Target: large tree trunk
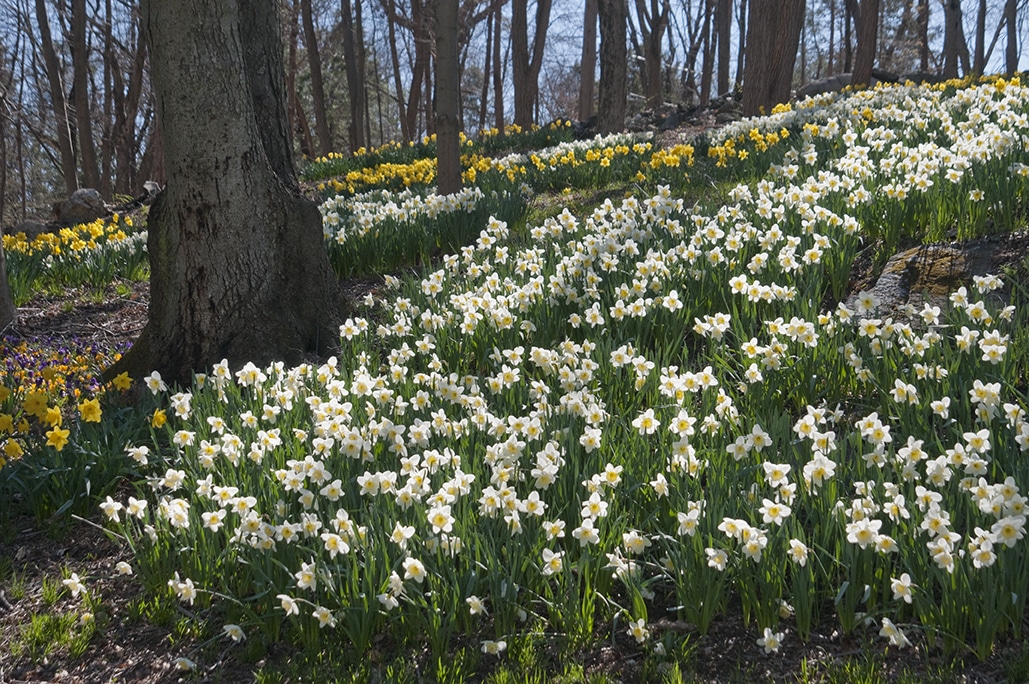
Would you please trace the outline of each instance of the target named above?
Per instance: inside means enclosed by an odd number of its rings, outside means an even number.
[[[107,375],[126,370],[137,376],[154,368],[171,381],[188,382],[193,374],[226,357],[233,366],[248,361],[263,363],[276,359],[297,363],[308,352],[329,348],[337,341],[340,297],[337,283],[327,260],[317,207],[299,194],[286,124],[282,55],[276,0],[201,1],[188,3],[143,1],[143,20],[152,55],[152,77],[163,138],[168,184],[150,211],[151,302],[148,322],[137,343]]]
[[[56,133],[63,177],[66,190],[70,194],[79,188],[75,153],[72,143],[69,115],[63,82],[61,67],[52,40],[45,0],[35,0],[36,15],[40,36],[41,48],[46,68],[48,82],[56,123]]]
[[[790,97],[795,61],[805,14],[805,0],[762,0],[752,5],[747,38],[747,51],[744,76],[743,105],[743,116],[753,116],[769,112],[774,105],[788,101]]]
[[[985,43],[986,39],[986,24],[987,4],[987,0],[979,0],[978,9],[976,20],[974,54],[972,70],[977,75],[982,75],[985,69],[986,55]]]
[[[578,117],[580,121],[586,121],[593,116],[594,110],[595,76],[597,56],[597,33],[598,5],[597,0],[585,0],[584,28],[580,75],[580,86],[578,110]]]
[[[962,17],[961,4],[960,0],[945,0],[945,23],[943,57],[944,66],[942,75],[947,79],[958,77],[961,45],[963,38]]]
[[[929,14],[930,11],[929,0],[917,0],[917,35],[919,55],[919,68],[923,73],[928,71],[929,67],[929,41],[928,36]]]
[[[514,123],[524,128],[530,127],[534,121],[534,112],[538,96],[538,79],[541,68],[547,30],[549,26],[552,0],[537,0],[531,54],[529,49],[527,18],[527,0],[513,0],[512,7],[511,29],[514,95]]]
[[[713,29],[713,16],[717,0],[705,0],[704,5],[704,16],[702,33],[703,51],[703,59],[700,88],[700,104],[703,108],[709,103],[711,95],[711,88],[714,71],[714,63],[716,52],[717,33]]]
[[[101,186],[101,181],[97,154],[92,131],[92,122],[89,92],[89,56],[86,41],[86,0],[71,0],[71,47],[73,67],[73,91],[77,141],[80,154],[84,185],[98,190]]]
[[[300,0],[304,39],[311,74],[312,104],[315,121],[315,129],[319,146],[319,153],[323,156],[332,151],[332,137],[327,113],[320,54],[317,35],[314,24],[311,4],[311,0]]]
[[[626,33],[628,8],[626,0],[599,0],[598,7],[600,34],[600,75],[598,105],[598,130],[602,133],[621,132],[624,127],[627,93],[626,73],[627,69],[627,56]]]
[[[364,74],[358,55],[358,46],[363,44],[363,35],[356,32],[351,0],[341,0],[341,8],[343,39],[343,48],[350,103],[351,122],[349,129],[349,137],[350,149],[352,153],[366,146],[365,131],[365,94],[366,88]],[[359,9],[361,0],[356,0]]]
[[[857,87],[866,86],[870,83],[874,66],[878,40],[877,38],[880,10],[880,0],[861,0],[857,17],[857,45],[852,76],[852,83]]]
[[[437,138],[437,186],[439,195],[450,195],[461,189],[460,134],[460,83],[458,63],[458,45],[457,26],[458,0],[438,0],[436,7],[436,90],[435,127]]]

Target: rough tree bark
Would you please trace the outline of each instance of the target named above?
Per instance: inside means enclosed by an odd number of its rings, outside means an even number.
[[[317,36],[313,20],[313,14],[310,0],[300,0],[304,39],[311,74],[312,104],[315,121],[315,129],[319,147],[319,153],[323,156],[332,151],[332,136],[327,114],[320,54]]]
[[[945,0],[945,22],[943,56],[944,65],[942,76],[949,79],[958,77],[961,45],[963,37],[961,0]]]
[[[363,35],[356,33],[354,15],[351,0],[341,0],[341,9],[344,58],[349,95],[351,120],[349,130],[349,143],[352,154],[366,145],[365,132],[365,97],[366,87],[364,73],[361,68],[358,50],[363,41]],[[361,0],[356,0],[359,10]]]
[[[599,0],[598,7],[600,34],[600,46],[599,50],[600,70],[597,129],[602,133],[621,132],[624,127],[627,93],[627,50],[626,37],[628,8],[626,0]]]
[[[744,116],[753,116],[769,112],[774,105],[788,101],[791,93],[793,75],[801,31],[805,15],[805,0],[763,0],[752,5],[748,30],[742,107]]]
[[[299,194],[288,135],[277,1],[273,0],[212,0],[184,3],[144,0],[143,21],[152,57],[152,77],[163,140],[168,183],[150,211],[151,302],[148,322],[133,348],[106,375],[126,370],[136,377],[156,368],[168,380],[187,383],[194,373],[226,357],[235,367],[244,362],[299,361],[305,353],[328,349],[337,341],[342,298],[325,252],[318,209]]]
[[[880,0],[861,0],[856,16],[857,34],[857,41],[852,78],[852,83],[857,87],[867,86],[871,82],[878,42],[877,37],[880,14]]]
[[[578,117],[580,121],[587,121],[594,115],[595,76],[597,57],[597,33],[598,5],[597,0],[585,0],[584,29],[580,73],[580,87],[578,109]]]
[[[550,18],[552,0],[537,0],[532,45],[530,53],[528,34],[527,0],[512,0],[511,30],[514,95],[514,123],[524,128],[531,126],[534,121],[534,111],[538,95],[538,81]]]
[[[87,17],[85,0],[71,0],[71,48],[73,68],[73,104],[76,124],[75,128],[82,169],[82,177],[85,187],[98,189],[102,186],[96,148],[93,137],[89,89],[89,55],[86,40],[86,31]]]
[[[730,60],[732,12],[732,0],[718,0],[715,11],[715,32],[717,36],[717,58],[718,62],[716,88],[717,95],[721,96],[729,91]]]
[[[40,35],[40,40],[56,124],[56,134],[61,160],[61,168],[66,191],[70,194],[79,188],[75,153],[72,143],[68,106],[64,90],[61,68],[52,40],[45,0],[35,0],[36,17]]]
[[[436,7],[436,92],[435,127],[437,138],[437,187],[439,195],[450,195],[461,189],[460,134],[460,82],[458,62],[458,0],[438,0]]]

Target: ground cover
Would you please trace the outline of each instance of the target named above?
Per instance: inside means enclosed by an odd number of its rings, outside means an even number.
[[[678,147],[620,138],[572,143],[489,161],[475,179],[494,173],[513,185],[470,194],[459,203],[414,193],[325,197],[327,248],[371,253],[387,233],[399,244],[421,242],[374,265],[389,276],[354,280],[362,313],[342,326],[339,354],[294,368],[215,366],[188,388],[166,388],[158,375],[137,384],[135,405],[119,400],[126,379],[102,392],[102,401],[13,387],[4,400],[10,458],[5,486],[40,523],[73,511],[96,520],[113,540],[110,555],[63,565],[62,583],[38,584],[42,603],[79,617],[14,636],[19,674],[45,672],[43,644],[57,642],[70,659],[116,624],[163,624],[184,676],[296,678],[312,667],[352,670],[357,678],[517,681],[798,679],[802,681],[1017,679],[1025,666],[1025,554],[1026,420],[1024,271],[973,274],[941,300],[883,310],[875,295],[852,286],[911,240],[976,237],[1025,227],[1029,92],[1018,83],[995,80],[934,88],[903,86],[821,97]],[[119,574],[135,594],[110,610],[102,602]],[[31,486],[57,473],[74,486],[51,491]],[[6,586],[26,586],[23,566],[11,561]],[[545,205],[532,195],[559,184],[569,188]]]

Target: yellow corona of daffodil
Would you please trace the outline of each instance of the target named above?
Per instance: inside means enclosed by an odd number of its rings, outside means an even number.
[[[102,413],[99,400],[94,398],[83,401],[78,404],[78,410],[82,421],[97,423],[101,421]]]
[[[167,420],[167,416],[165,410],[161,409],[156,409],[153,414],[151,421],[152,427],[156,428],[160,428],[165,425]]]
[[[24,401],[24,410],[28,415],[36,417],[41,417],[47,409],[47,395],[41,392],[31,391],[26,394]]]
[[[47,407],[42,417],[41,415],[41,420],[51,426],[59,426],[62,424],[63,418],[61,411],[58,407]]]
[[[123,372],[114,378],[112,382],[116,389],[123,392],[129,390],[133,382],[127,372]]]
[[[62,451],[69,441],[70,430],[57,427],[54,428],[46,432],[48,446],[52,446],[56,451]]]

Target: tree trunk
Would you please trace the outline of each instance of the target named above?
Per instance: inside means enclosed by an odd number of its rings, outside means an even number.
[[[643,81],[647,108],[654,109],[662,104],[662,57],[661,44],[664,32],[667,27],[670,8],[668,0],[664,0],[659,4],[658,0],[650,0],[649,9],[645,0],[636,0],[637,15],[642,36],[642,51],[644,60]]]
[[[880,10],[880,0],[862,0],[857,17],[857,46],[852,77],[852,82],[855,87],[864,87],[870,83],[874,66],[877,47],[877,38]]]
[[[457,26],[458,0],[438,0],[436,7],[436,88],[435,127],[437,138],[437,186],[439,195],[448,195],[458,192],[461,188],[460,133],[460,81],[458,63],[458,43]]]
[[[580,86],[578,110],[578,117],[580,121],[588,121],[593,115],[594,109],[595,78],[597,55],[597,34],[598,4],[597,0],[585,0],[584,28],[580,75]]]
[[[396,27],[396,9],[392,0],[382,0],[382,5],[387,17],[387,27],[388,39],[395,91],[401,129],[401,134],[404,141],[409,142],[414,138],[409,126],[400,69],[400,65],[397,48]]]
[[[56,121],[56,134],[60,156],[62,173],[67,193],[70,194],[79,188],[75,153],[72,143],[68,108],[64,88],[61,67],[52,40],[45,0],[35,0],[36,17],[40,35],[40,42],[47,74],[49,88]]]
[[[948,79],[957,77],[959,72],[960,48],[963,36],[961,4],[960,0],[945,0],[945,24],[943,58],[944,66],[942,76]]]
[[[923,73],[928,71],[929,67],[929,41],[928,36],[929,14],[930,11],[929,0],[918,0],[917,11],[917,27],[919,54],[919,68]]]
[[[805,16],[805,0],[762,0],[752,5],[748,31],[742,107],[744,116],[754,116],[769,112],[774,105],[788,101],[791,93],[793,75],[800,35]]]
[[[747,28],[747,14],[748,0],[740,0],[740,9],[738,17],[738,34],[740,37],[737,53],[737,60],[735,78],[735,86],[742,82],[744,70],[745,46],[743,38],[746,34]]]
[[[719,96],[726,94],[729,90],[730,58],[732,14],[732,0],[717,0],[715,15],[715,31],[717,35],[717,58],[718,62],[716,91]]]
[[[101,185],[97,154],[92,132],[92,122],[89,91],[89,57],[86,42],[86,7],[85,0],[71,0],[71,48],[73,67],[73,91],[77,141],[81,159],[83,181],[86,187],[99,189]]]
[[[700,104],[703,108],[709,103],[714,69],[714,61],[716,52],[714,43],[717,39],[717,32],[713,31],[712,21],[716,0],[705,0],[704,5],[704,16],[702,32],[703,52],[703,59],[700,88]]]
[[[502,60],[502,10],[505,0],[497,0],[494,4],[494,13],[493,17],[494,25],[493,62],[494,66],[493,75],[494,101],[494,125],[502,136],[505,131],[504,102],[504,82],[502,66],[504,62]]]
[[[349,95],[351,120],[349,128],[349,143],[352,154],[366,145],[364,116],[365,110],[365,76],[360,66],[357,46],[363,43],[363,35],[355,33],[355,24],[351,0],[341,0],[341,9],[344,57]],[[358,7],[362,0],[356,0]]]
[[[1016,17],[1018,0],[1007,0],[1005,6],[1005,18],[1007,30],[1006,38],[1005,61],[1005,69],[1008,76],[1012,76],[1017,71],[1018,61],[1018,41]]]
[[[293,364],[310,352],[332,347],[338,335],[340,293],[326,256],[318,209],[300,195],[294,172],[286,121],[282,50],[276,0],[199,1],[187,4],[144,0],[143,21],[151,49],[153,82],[163,140],[168,184],[150,210],[151,301],[148,322],[135,345],[106,375],[126,370],[137,377],[155,368],[169,381],[188,383],[193,373],[225,358],[235,367],[245,362],[267,363],[277,358]]]
[[[627,48],[626,44],[627,0],[599,0],[598,7],[600,34],[600,72],[597,127],[600,133],[621,132],[624,127],[627,93]]]
[[[986,58],[985,42],[986,40],[986,24],[987,4],[986,0],[979,0],[978,10],[976,19],[974,56],[972,69],[974,74],[981,75],[984,73]]]
[[[311,0],[300,0],[305,45],[311,74],[312,98],[312,105],[314,113],[316,134],[318,139],[320,155],[324,156],[332,151],[332,137],[327,114],[321,62],[317,36],[315,29],[311,4]]]
[[[541,68],[547,30],[549,26],[552,0],[537,0],[531,54],[529,48],[527,18],[527,0],[512,0],[511,30],[514,96],[514,123],[524,128],[530,127],[534,121],[534,110],[538,96],[538,79]]]
[[[2,242],[0,240],[0,331],[4,330],[15,320],[17,311],[14,305],[9,286],[6,270],[6,262]]]

